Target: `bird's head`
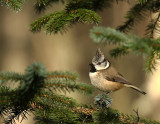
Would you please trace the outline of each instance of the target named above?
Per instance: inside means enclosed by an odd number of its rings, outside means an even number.
[[[93,65],[95,69],[98,70],[103,70],[109,68],[110,64],[110,62],[105,58],[103,53],[101,51],[99,47],[96,52],[96,54],[93,58],[92,60],[92,64],[90,64],[93,68]]]

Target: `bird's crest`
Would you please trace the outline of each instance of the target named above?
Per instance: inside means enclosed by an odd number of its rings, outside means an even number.
[[[103,53],[101,51],[99,47],[96,52],[96,55],[93,57],[92,62],[93,64],[97,64],[98,62],[102,62],[105,58]]]

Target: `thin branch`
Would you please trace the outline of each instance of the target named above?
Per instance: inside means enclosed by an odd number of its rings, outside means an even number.
[[[139,124],[140,119],[138,111],[138,108],[137,110],[133,109],[134,113],[135,112],[137,116],[137,124]]]
[[[151,22],[147,27],[146,31],[146,35],[150,34],[149,35],[149,37],[152,38],[153,38],[153,37],[155,30],[159,30],[156,28],[158,22],[160,18],[160,12],[159,12],[157,17],[154,21],[152,18]]]
[[[154,53],[154,54],[149,67],[150,67],[150,69],[151,71],[155,63],[157,55],[157,53]]]

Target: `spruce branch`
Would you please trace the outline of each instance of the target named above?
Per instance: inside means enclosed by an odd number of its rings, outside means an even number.
[[[94,110],[89,107],[79,106],[80,107],[76,107],[71,110],[75,113],[84,114],[89,116],[93,115],[91,114],[96,110]]]
[[[97,24],[99,23],[101,19],[99,15],[94,12],[95,11],[84,9],[76,9],[78,10],[74,10],[70,12],[60,11],[62,12],[56,12],[49,15],[45,16],[41,18],[40,18],[31,24],[31,29],[33,32],[38,31],[40,31],[41,27],[45,25],[46,31],[48,33],[52,33],[52,32],[56,34],[57,33],[63,29],[64,30],[68,27],[70,27],[73,23],[78,22],[91,24],[93,23]]]
[[[78,119],[78,115],[72,112],[73,111],[64,107],[62,109],[62,107],[60,108],[56,107],[58,108],[54,108],[50,107],[51,108],[41,109],[37,109],[35,113],[36,113],[36,117],[34,118],[38,124],[47,124],[49,123],[51,124],[54,123],[52,124],[56,123],[54,124],[58,123],[56,124],[60,123],[75,124],[77,123],[79,118]]]
[[[149,4],[148,9],[148,10],[153,13],[155,13],[159,12],[160,8],[160,1],[158,0],[153,0],[155,1],[151,0],[146,1],[149,2],[148,6]]]
[[[152,19],[151,20],[147,27],[146,31],[146,35],[150,37],[151,38],[153,38],[154,33],[157,31],[159,35],[160,31],[160,26],[159,28],[160,19],[160,13],[158,13],[156,17]]]
[[[126,18],[125,16],[126,20],[123,25],[122,25],[116,28],[119,30],[124,32],[128,32],[130,30],[137,24],[141,21],[145,19],[146,17],[150,17],[150,13],[152,13],[153,14],[158,12],[159,14],[160,6],[160,1],[158,0],[153,1],[154,0],[141,0],[138,2],[142,3],[143,1],[143,4],[137,4],[132,7],[127,13]],[[152,35],[152,32],[149,33],[149,29],[150,31],[155,29],[155,25],[157,21],[156,22],[157,18],[156,20],[153,20],[155,21],[151,20],[152,21],[154,22],[150,22],[150,23],[147,27],[146,32],[147,30],[146,34],[150,34],[151,33]]]
[[[8,109],[8,108],[10,105],[11,101],[11,97],[14,93],[14,91],[9,89],[8,87],[1,86],[0,89],[0,115],[5,115],[6,111],[4,110]]]
[[[22,111],[21,109],[17,108],[10,108],[10,109],[6,111],[5,116],[6,114],[7,118],[4,118],[4,123],[7,124],[16,124],[15,120],[18,120],[18,122],[20,117],[21,119],[20,123],[24,120],[28,119],[27,118],[27,114],[28,116],[31,111],[32,113],[32,110],[28,109]]]
[[[109,109],[105,110],[94,111],[92,115],[93,115],[93,119],[95,123],[100,123],[115,124],[135,124],[135,123],[137,124],[137,115],[135,116],[122,113],[121,113],[117,110],[111,109],[113,108],[107,108]],[[139,124],[143,123],[146,124],[160,124],[160,123],[156,121],[152,121],[148,119],[146,119],[140,118],[139,120]]]
[[[40,31],[43,26],[45,26],[45,25],[51,18],[55,18],[53,17],[57,15],[61,15],[64,13],[58,12],[54,12],[56,13],[52,13],[44,16],[34,21],[30,26],[31,26],[31,30],[32,32],[36,32]]]
[[[155,69],[157,68],[155,67],[157,62],[156,61],[158,58],[158,53],[154,51],[153,50],[147,58],[144,68],[147,72],[152,72],[154,68]]]
[[[76,73],[67,72],[57,71],[53,71],[55,72],[51,72],[47,74],[47,79],[48,79],[52,78],[50,79],[54,78],[52,79],[57,78],[57,79],[60,78],[62,79],[63,78],[67,80],[69,80],[76,81],[78,76],[77,75]]]
[[[85,9],[78,9],[73,11],[72,11],[68,13],[65,12],[63,15],[55,17],[49,20],[47,24],[46,25],[46,32],[48,33],[52,33],[52,32],[56,34],[57,33],[63,29],[64,31],[66,27],[70,27],[73,23],[78,22],[91,24],[93,23],[97,24],[101,20],[99,16],[93,11]]]
[[[140,5],[141,3],[141,5],[147,2],[147,0],[137,0]]]
[[[160,50],[160,44],[159,46],[160,41],[159,39],[153,40],[155,39],[147,38],[141,38],[137,36],[133,35],[127,35],[114,29],[102,27],[94,27],[90,32],[90,36],[96,44],[97,43],[106,43],[104,44],[108,43],[117,44],[117,43],[121,45],[122,46],[123,46],[121,49],[123,50],[123,48],[123,47],[126,49],[130,49],[135,52],[143,53],[147,53],[152,49],[156,50]]]
[[[37,0],[34,6],[35,10],[39,13],[45,10],[50,6],[52,6],[52,4],[57,2],[60,0]]]
[[[120,46],[111,50],[110,51],[110,55],[113,57],[123,56],[128,54],[130,51],[129,52],[129,47],[125,46]]]
[[[5,123],[14,123],[15,121],[15,119],[19,119],[19,117],[22,117],[22,119],[25,119],[27,112],[27,111],[31,111],[31,107],[29,105],[30,101],[34,98],[35,94],[39,93],[40,91],[40,89],[43,85],[44,80],[45,76],[45,69],[43,65],[39,63],[37,63],[30,65],[26,70],[23,80],[20,83],[19,87],[17,88],[16,89],[13,94],[8,97],[10,97],[10,101],[8,101],[9,106],[2,111],[5,111],[5,115],[8,114],[7,118],[5,118]]]
[[[23,98],[23,94],[25,96],[27,95],[28,97],[30,96],[31,97],[35,97],[31,95],[34,95],[36,93],[40,92],[40,89],[43,87],[44,81],[46,77],[46,68],[40,63],[34,63],[31,65],[29,65],[26,69],[24,76],[25,76],[24,80],[20,82],[19,93],[20,91],[22,95],[21,98]],[[30,94],[30,95],[28,95],[29,92]],[[32,92],[34,93],[32,94],[31,94]]]
[[[111,28],[106,28],[98,26],[97,28],[96,26],[94,27],[90,30],[90,36],[93,40],[95,43],[110,43],[114,44],[122,42],[126,42],[128,39],[124,34]]]
[[[37,103],[41,102],[42,103],[46,102],[46,106],[48,103],[48,107],[50,105],[57,107],[58,106],[67,106],[73,108],[75,105],[76,107],[76,101],[73,99],[69,97],[67,97],[63,95],[56,94],[52,92],[53,93],[49,92],[45,92],[47,91],[43,92],[39,95],[36,96],[34,102],[35,100],[36,105],[38,105]]]
[[[119,44],[124,47],[121,48],[121,50],[132,49],[134,51],[144,52],[144,53],[148,51],[148,47],[150,47],[149,44],[150,46],[152,42],[149,41],[153,41],[154,43],[152,44],[152,48],[154,45],[153,44],[159,43],[159,41],[158,40],[154,40],[150,39],[140,38],[137,36],[131,35],[127,35],[117,30],[111,28],[99,27],[93,27],[95,28],[91,29],[90,33],[90,37],[92,38],[95,43],[103,43],[108,44],[106,43],[115,44]],[[156,46],[157,48],[157,45],[154,46]]]
[[[45,67],[40,63],[33,63],[27,67],[25,73],[23,74],[8,72],[4,72],[0,74],[0,76],[3,81],[4,86],[7,82],[19,82],[19,84],[15,89],[11,89],[11,87],[7,87],[1,86],[0,89],[0,112],[2,116],[4,119],[5,123],[14,123],[17,118],[18,121],[20,116],[22,119],[26,119],[26,116],[28,112],[38,111],[42,111],[44,112],[48,111],[47,116],[49,120],[53,118],[53,122],[57,122],[61,121],[68,122],[73,122],[77,121],[78,114],[74,115],[73,111],[73,107],[77,107],[79,105],[71,98],[67,97],[63,95],[56,94],[56,90],[60,90],[61,92],[72,91],[78,90],[79,92],[88,93],[92,93],[92,87],[86,84],[82,83],[76,83],[77,81],[77,74],[69,72],[63,72],[59,71],[51,72],[47,72]],[[39,116],[37,113],[36,117],[38,118],[37,121],[40,120],[45,121],[46,117],[42,116]],[[68,115],[69,120],[65,120]],[[51,90],[49,89],[54,88],[55,90]],[[59,113],[58,114],[58,115],[54,113],[55,112]],[[72,118],[73,116],[73,119],[69,119]],[[75,115],[75,120],[74,118]]]
[[[1,0],[0,3],[0,5],[5,5],[11,9],[13,9],[15,11],[20,11],[22,6],[26,0]]]
[[[21,74],[13,72],[0,72],[0,83],[1,85],[10,81],[13,83],[13,82],[16,83],[23,80],[24,78],[25,77]],[[12,83],[12,85],[13,85],[13,84]]]
[[[122,25],[116,28],[119,30],[123,32],[127,32],[133,28],[136,23],[138,23],[146,17],[147,13],[149,7],[147,6],[151,5],[152,0],[148,0],[148,1],[143,4],[144,5],[137,4],[132,7],[127,13],[126,18],[125,16],[126,20],[123,25]]]
[[[50,88],[56,91],[60,91],[67,92],[65,91],[69,92],[77,90],[80,92],[84,93],[91,94],[93,90],[93,87],[84,83],[78,83],[70,81],[60,80],[50,80],[48,81],[49,80],[45,81],[45,85],[43,85],[47,88]]]
[[[94,10],[95,11],[100,10],[100,11],[105,7],[110,7],[111,6],[113,1],[111,0],[106,0],[108,1],[104,0],[100,0],[102,1],[96,0],[72,0],[70,1],[69,1],[65,7],[65,9],[68,13],[69,12],[73,10],[76,10],[81,8],[82,10],[82,8],[85,9]]]
[[[35,115],[36,115],[35,119],[37,123],[49,123],[47,122],[54,123],[58,123],[62,122],[69,123],[76,123],[74,122],[78,119],[78,115],[75,114],[72,110],[77,104],[74,100],[68,97],[61,95],[53,94],[47,95],[45,95],[49,93],[44,92],[44,94],[40,94],[40,96],[36,97],[35,106],[36,104]],[[42,113],[39,113],[40,112]]]

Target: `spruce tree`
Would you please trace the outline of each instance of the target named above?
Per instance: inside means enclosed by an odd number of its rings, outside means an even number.
[[[58,71],[48,72],[43,64],[39,63],[33,63],[27,67],[25,73],[23,74],[12,72],[0,72],[0,115],[3,117],[6,124],[13,123],[22,116],[22,121],[25,119],[28,112],[33,112],[35,115],[35,121],[39,124],[52,124],[63,123],[67,124],[82,123],[101,123],[114,124],[112,123],[125,124],[132,123],[159,124],[159,122],[146,119],[139,118],[138,110],[134,112],[138,115],[129,115],[121,113],[120,112],[109,107],[112,100],[107,95],[101,94],[95,97],[94,106],[85,104],[79,104],[72,98],[57,93],[57,91],[64,92],[74,92],[76,90],[82,93],[89,94],[93,93],[93,86],[79,82],[77,74],[70,72],[64,72]],[[135,5],[127,12],[125,23],[115,29],[97,26],[93,27],[90,31],[90,36],[95,43],[112,44],[120,44],[117,48],[110,51],[111,56],[117,57],[118,56],[127,54],[132,51],[137,55],[143,54],[146,59],[145,69],[148,73],[156,69],[156,62],[160,57],[160,39],[154,36],[156,33],[159,37],[160,28],[159,30],[159,18],[160,4],[159,0],[137,0]],[[36,12],[40,13],[50,7],[57,2],[63,2],[65,7],[64,10],[50,13],[39,18],[30,24],[30,28],[32,32],[38,32],[42,30],[46,30],[46,33],[53,34],[66,31],[71,26],[76,23],[93,24],[98,25],[101,21],[101,17],[97,13],[97,11],[101,11],[105,8],[111,6],[114,0],[43,0],[35,0],[35,4],[34,7]],[[128,32],[138,23],[148,17],[149,13],[156,13],[155,18],[151,18],[151,21],[146,28],[146,35],[143,39],[135,35],[129,35]],[[6,5],[10,9],[17,11],[21,10],[23,5],[28,0],[0,0],[0,5]],[[117,3],[124,0],[115,0]],[[17,83],[16,87],[13,86]]]

